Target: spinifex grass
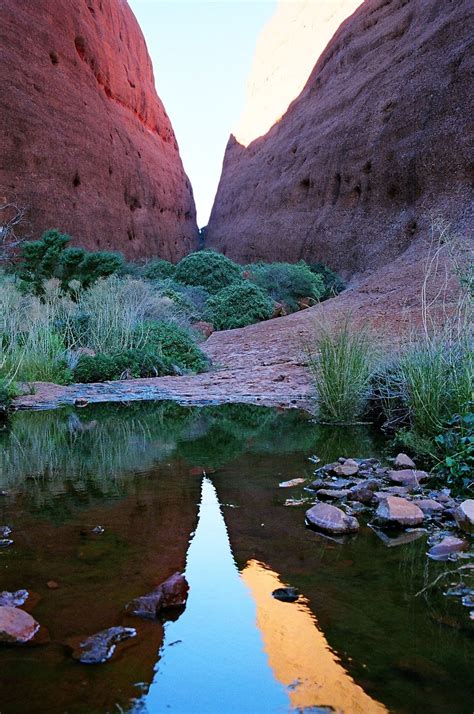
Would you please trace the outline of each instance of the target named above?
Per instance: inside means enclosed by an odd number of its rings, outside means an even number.
[[[355,421],[363,415],[371,392],[371,381],[376,367],[377,357],[370,333],[365,329],[352,330],[348,320],[341,325],[331,328],[319,324],[315,341],[314,350],[310,350],[309,364],[317,391],[320,419],[331,422],[348,423]]]

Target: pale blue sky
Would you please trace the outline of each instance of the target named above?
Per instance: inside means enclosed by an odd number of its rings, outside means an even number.
[[[206,226],[219,179],[224,152],[228,137],[239,117],[243,106],[246,82],[258,34],[277,6],[275,0],[128,0],[142,28],[153,63],[157,90],[171,120],[177,137],[184,166],[193,186],[200,226]]]

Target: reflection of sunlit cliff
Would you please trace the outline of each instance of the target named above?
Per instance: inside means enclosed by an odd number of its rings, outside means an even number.
[[[272,590],[283,586],[275,573],[253,560],[249,561],[242,573],[242,578],[249,588],[257,607],[257,625],[262,635],[270,666],[278,680],[289,688],[289,694],[292,707],[297,708],[330,705],[337,711],[355,714],[369,714],[385,712],[385,707],[371,698],[354,681],[344,669],[330,649],[326,640],[309,608],[304,602],[295,604],[283,603],[271,597]]]
[[[246,146],[254,139],[266,133],[271,127],[285,112],[289,105],[301,92],[317,60],[342,22],[361,4],[361,0],[279,0],[276,12],[263,30],[257,43],[250,75],[247,83],[246,100],[243,113],[233,133],[239,142]]]

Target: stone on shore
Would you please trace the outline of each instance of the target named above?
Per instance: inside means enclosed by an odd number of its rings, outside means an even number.
[[[306,511],[306,518],[309,525],[326,532],[337,534],[343,534],[356,532],[359,528],[359,524],[356,518],[345,514],[342,510],[332,505],[324,503],[316,503],[313,507]]]
[[[466,542],[459,538],[452,536],[445,536],[440,542],[432,546],[428,552],[429,557],[435,560],[443,560],[448,558],[451,554],[459,552],[466,548]]]
[[[416,466],[412,459],[407,455],[403,453],[399,453],[395,459],[394,464],[395,469],[416,469]]]
[[[457,524],[462,530],[469,534],[474,534],[474,499],[467,499],[458,506],[454,513]]]
[[[422,524],[424,519],[423,511],[416,505],[412,502],[400,497],[390,495],[379,504],[376,512],[376,516],[379,522],[391,526],[417,526]]]
[[[34,638],[40,627],[38,623],[30,614],[16,607],[6,606],[0,607],[0,643],[15,644],[24,644],[29,642]]]
[[[421,483],[429,479],[429,474],[423,471],[412,469],[403,469],[401,470],[392,470],[388,471],[388,477],[392,482],[397,483],[410,488],[418,488]]]

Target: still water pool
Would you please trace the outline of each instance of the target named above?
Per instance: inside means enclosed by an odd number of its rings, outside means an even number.
[[[13,544],[0,550],[0,591],[26,588],[34,593],[32,614],[49,632],[50,642],[34,646],[0,648],[0,714],[104,714],[109,712],[199,714],[251,714],[286,712],[362,714],[376,712],[468,714],[473,708],[472,671],[474,647],[468,619],[460,603],[435,591],[421,598],[414,595],[449,565],[426,560],[426,538],[389,548],[367,527],[343,545],[304,528],[305,505],[285,506],[285,500],[310,497],[301,485],[290,489],[278,488],[280,482],[299,477],[311,479],[315,466],[308,458],[316,454],[325,462],[343,456],[360,457],[383,456],[385,444],[366,427],[332,428],[315,425],[305,413],[234,405],[201,409],[150,403],[38,413],[17,413],[0,435],[0,523],[11,527]],[[185,571],[190,587],[186,608],[177,618],[161,621],[144,620],[125,614],[125,604],[151,590],[175,571]],[[90,635],[115,625],[135,626],[138,636],[119,645],[111,661],[100,665],[82,665],[72,659],[65,645],[70,637]],[[296,604],[279,602],[270,595],[275,588],[287,585],[298,587],[302,595]],[[50,590],[49,580],[60,586]]]

